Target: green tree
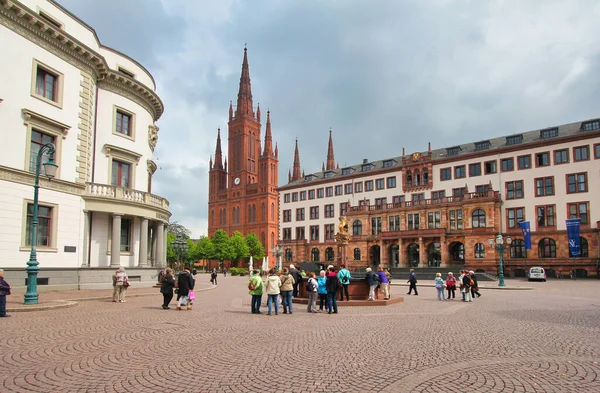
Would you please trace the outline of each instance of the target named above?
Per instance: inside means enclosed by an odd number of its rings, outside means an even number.
[[[248,233],[245,237],[245,241],[249,249],[249,255],[253,257],[254,260],[258,260],[262,259],[265,255],[264,254],[264,248],[260,241],[255,233]]]
[[[243,236],[240,231],[235,231],[230,239],[233,250],[233,256],[232,261],[234,266],[237,267],[240,259],[245,259],[249,257],[250,253],[249,248]]]
[[[215,252],[213,243],[209,237],[202,236],[194,245],[191,249],[190,254],[192,260],[197,261],[211,258]]]
[[[232,260],[234,256],[233,247],[232,249],[230,238],[224,230],[218,229],[214,234],[211,240],[214,247],[213,253],[209,259],[214,259],[220,261],[221,263],[226,260]]]
[[[173,248],[171,244],[171,243],[177,239],[176,235],[169,232],[167,234],[167,260],[171,262],[172,262],[176,261],[178,257]]]
[[[172,234],[176,237],[180,236],[184,238],[184,239],[188,239],[191,233],[191,231],[181,224],[180,224],[176,221],[171,223],[167,226],[167,233]]]

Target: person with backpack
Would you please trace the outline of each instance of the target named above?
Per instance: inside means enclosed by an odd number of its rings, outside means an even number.
[[[170,309],[169,304],[174,296],[174,292],[173,292],[175,284],[175,280],[173,275],[173,271],[171,268],[167,268],[162,276],[161,286],[160,291],[163,295],[163,303],[162,308],[166,310]]]
[[[352,278],[349,271],[346,267],[345,265],[341,265],[341,269],[339,271],[337,275],[337,277],[341,285],[340,292],[340,301],[344,301],[344,292],[346,296],[346,301],[349,301],[349,294],[348,287],[350,283],[350,279]]]
[[[414,269],[410,269],[409,279],[408,279],[407,283],[409,283],[409,291],[407,294],[407,295],[411,295],[411,293],[413,290],[414,288],[415,296],[418,296],[417,287],[416,288],[417,280],[416,275],[414,271]]]
[[[318,285],[319,307],[319,311],[322,312],[327,305],[327,290],[326,285],[327,279],[325,270],[321,270],[319,276],[317,280]]]
[[[316,307],[316,303],[318,290],[318,283],[315,278],[316,276],[314,272],[310,272],[306,285],[306,290],[308,297],[307,312],[317,313]]]
[[[295,281],[289,272],[287,268],[284,268],[280,277],[281,283],[281,293],[283,310],[283,314],[287,314],[289,309],[289,314],[292,314],[292,299],[293,285]]]
[[[327,304],[328,314],[338,314],[337,303],[337,294],[339,291],[341,286],[334,268],[332,265],[329,269],[327,276],[326,286],[327,292]]]
[[[375,291],[378,284],[379,286],[379,280],[378,275],[374,273],[370,267],[369,267],[367,268],[366,269],[366,275],[365,279],[367,282],[368,287],[369,285],[369,295],[368,300],[370,301],[374,301],[375,299]]]
[[[274,304],[275,315],[278,315],[279,305],[278,299],[280,294],[281,282],[280,277],[278,276],[275,268],[271,268],[269,271],[269,275],[266,281],[266,289],[268,297],[267,305],[268,305],[268,316],[272,315],[272,305]]]
[[[260,306],[262,301],[262,297],[264,285],[262,279],[260,275],[260,270],[254,269],[250,278],[248,285],[249,293],[252,297],[251,302],[251,314],[263,314],[260,311]]]

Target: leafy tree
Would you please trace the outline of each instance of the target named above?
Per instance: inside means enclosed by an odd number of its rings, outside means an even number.
[[[178,256],[174,250],[171,244],[173,241],[177,240],[177,236],[173,234],[168,232],[167,235],[167,260],[172,262],[177,260]]]
[[[247,259],[250,255],[249,248],[243,236],[240,231],[235,231],[230,239],[233,250],[233,256],[232,261],[235,267],[237,267],[239,259]]]
[[[249,255],[253,257],[254,260],[258,260],[262,259],[265,255],[263,246],[260,242],[256,234],[254,233],[248,233],[245,238],[245,241],[249,249]]]
[[[210,238],[203,236],[194,245],[190,250],[190,255],[191,259],[195,261],[207,259],[211,258],[215,252],[213,243]]]
[[[234,257],[234,252],[231,243],[230,239],[225,231],[221,229],[216,231],[211,240],[214,247],[213,253],[209,259],[215,259],[220,261],[221,263],[226,260],[232,260]]]
[[[176,221],[171,223],[167,226],[167,233],[172,234],[176,237],[180,236],[184,238],[184,239],[188,239],[191,233],[191,231],[181,224],[180,224]]]

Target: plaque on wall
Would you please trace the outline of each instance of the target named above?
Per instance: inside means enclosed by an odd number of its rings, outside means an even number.
[[[76,251],[76,246],[64,246],[64,252],[67,253],[75,253]]]

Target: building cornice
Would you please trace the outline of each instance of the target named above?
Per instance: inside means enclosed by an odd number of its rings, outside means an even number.
[[[80,196],[84,194],[85,189],[85,185],[58,179],[48,180],[46,177],[40,176],[40,187],[46,189]],[[34,173],[4,166],[0,166],[0,180],[14,182],[30,186],[34,186],[35,177]]]
[[[103,88],[130,99],[141,105],[152,114],[155,121],[160,118],[164,110],[164,105],[156,93],[145,85],[134,79],[110,69],[104,57],[64,31],[45,20],[32,10],[18,1],[14,0],[0,0],[0,23],[20,35],[76,67],[93,75],[98,82],[98,87]]]

